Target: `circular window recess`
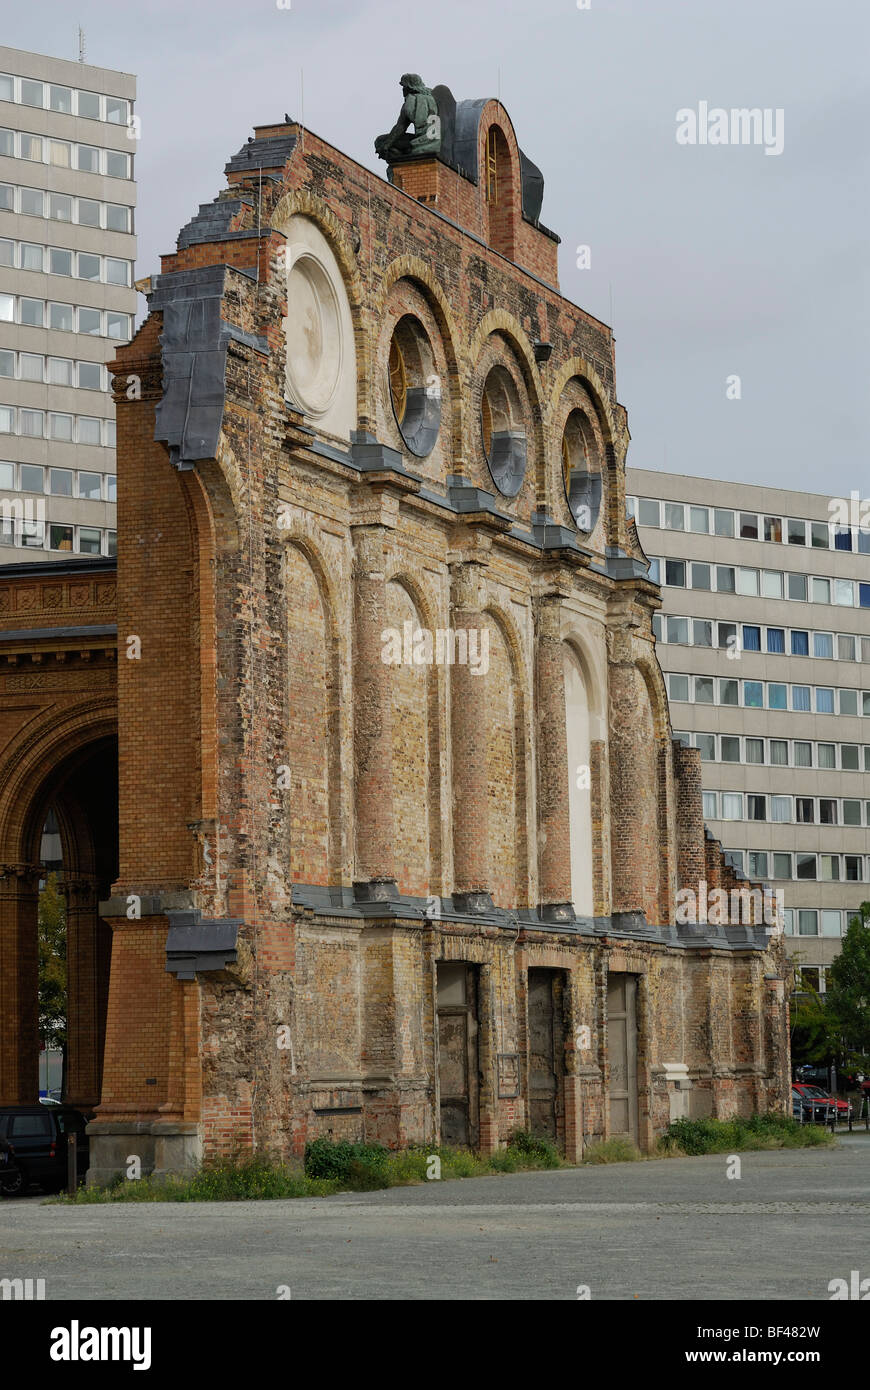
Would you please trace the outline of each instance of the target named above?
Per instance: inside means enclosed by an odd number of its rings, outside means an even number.
[[[527,456],[526,433],[520,425],[521,409],[519,394],[510,373],[503,367],[497,366],[491,369],[485,380],[481,410],[481,422],[484,453],[494,484],[504,496],[513,497],[520,491],[525,473]]]
[[[590,469],[589,459],[592,452],[591,431],[581,411],[575,410],[569,414],[563,434],[561,449],[563,482],[570,512],[578,529],[588,533],[594,529],[599,515],[601,501],[602,485],[600,473]]]
[[[428,336],[420,322],[411,316],[404,316],[396,325],[390,345],[389,364],[390,395],[395,416],[403,440],[409,451],[419,458],[430,454],[436,442],[441,422],[441,386]]]
[[[312,416],[323,415],[332,403],[339,381],[342,358],[342,337],[338,301],[329,276],[319,261],[309,254],[302,254],[294,261],[288,277],[287,356],[289,385],[295,400],[305,413]]]

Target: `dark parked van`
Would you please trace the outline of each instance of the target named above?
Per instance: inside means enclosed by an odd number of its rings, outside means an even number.
[[[38,1183],[46,1190],[58,1190],[65,1185],[67,1178],[67,1135],[71,1132],[76,1134],[77,1161],[79,1177],[86,1172],[89,1162],[89,1146],[86,1133],[87,1117],[71,1107],[60,1105],[37,1105],[0,1107],[0,1137],[12,1151],[11,1163],[20,1171],[20,1183],[10,1182],[11,1173],[0,1187],[5,1195],[23,1191],[32,1183]]]

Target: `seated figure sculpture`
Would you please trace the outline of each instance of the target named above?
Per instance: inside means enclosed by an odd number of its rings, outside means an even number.
[[[440,153],[441,135],[437,103],[433,94],[418,74],[405,74],[400,78],[404,99],[397,122],[391,131],[375,138],[375,150],[379,157],[390,163],[400,159],[423,154]],[[413,125],[413,132],[408,130]]]

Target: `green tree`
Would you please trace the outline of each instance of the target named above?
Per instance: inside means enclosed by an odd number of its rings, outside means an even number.
[[[828,970],[827,1008],[849,1052],[861,1055],[870,1054],[870,902],[863,902],[859,910],[859,915],[853,918],[843,939],[842,950]]]
[[[56,873],[50,873],[39,898],[38,915],[38,953],[39,1029],[41,1041],[46,1048],[65,1050],[67,1038],[67,972],[66,951],[67,943],[65,901],[58,887]]]

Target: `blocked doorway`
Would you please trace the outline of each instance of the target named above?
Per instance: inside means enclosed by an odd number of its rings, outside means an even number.
[[[634,1143],[638,1142],[637,1037],[637,976],[624,973],[612,973],[608,975],[607,992],[607,1037],[609,1072],[609,1088],[610,1136],[630,1138]]]
[[[479,1141],[479,1099],[478,990],[477,967],[466,962],[437,962],[438,1066],[441,1142],[446,1145],[476,1148]]]
[[[529,1121],[532,1132],[547,1137],[560,1146],[564,1143],[565,1005],[566,980],[564,970],[533,968],[528,971],[528,1033]]]

